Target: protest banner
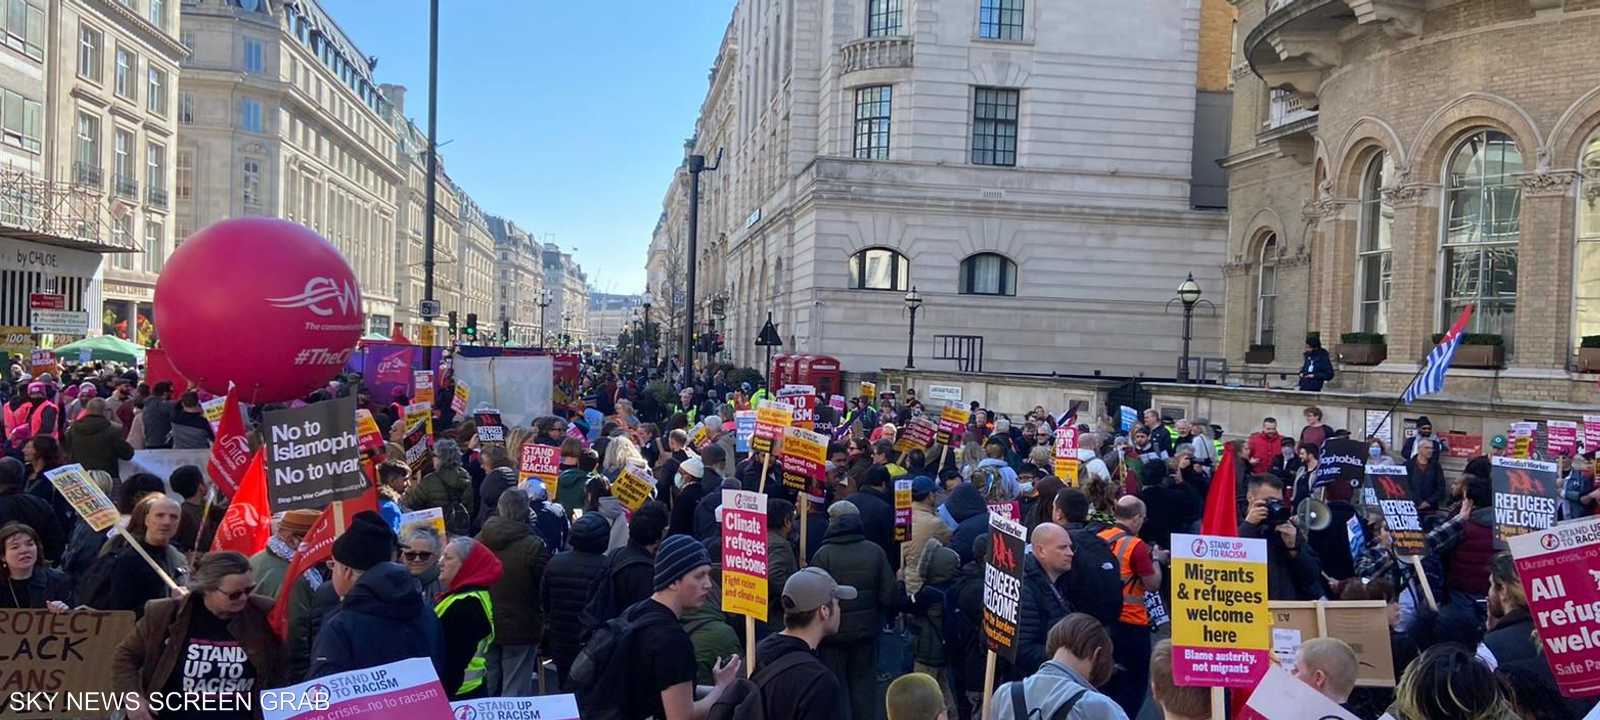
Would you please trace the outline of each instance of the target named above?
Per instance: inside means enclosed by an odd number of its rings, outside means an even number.
[[[467,410],[470,396],[470,389],[464,382],[457,382],[454,386],[453,394],[451,404],[452,411],[459,416],[465,414]]]
[[[453,714],[449,717],[460,720],[580,720],[575,694],[544,695],[529,697],[501,697],[459,701],[449,704]]]
[[[832,407],[841,415],[846,411],[846,398],[842,395],[835,394],[830,396],[829,401],[829,405]]]
[[[1484,454],[1483,449],[1483,435],[1479,433],[1475,434],[1458,431],[1448,431],[1444,437],[1447,449],[1446,456],[1451,458],[1462,459],[1470,459]]]
[[[1419,511],[1407,488],[1407,467],[1398,465],[1371,465],[1366,467],[1369,483],[1374,492],[1376,504],[1384,517],[1385,525],[1391,536],[1395,553],[1402,556],[1420,556],[1424,551],[1425,535],[1421,526]]]
[[[751,451],[751,439],[755,432],[757,420],[757,412],[753,410],[735,411],[736,452],[747,453]]]
[[[649,477],[648,470],[642,467],[628,466],[623,469],[611,487],[612,493],[630,514],[640,508],[653,494],[655,489],[653,481]]]
[[[1586,452],[1595,452],[1600,451],[1600,415],[1585,414],[1583,418],[1583,444]]]
[[[111,714],[111,704],[123,698],[109,689],[117,646],[132,633],[136,620],[132,611],[109,612],[83,609],[57,614],[44,609],[0,609],[0,685],[5,694],[0,696],[0,716],[12,720],[55,720],[61,718],[104,718]],[[30,703],[18,703],[19,696],[28,696]]]
[[[405,456],[405,461],[413,474],[420,476],[431,471],[431,451],[433,439],[430,405],[415,403],[406,407],[404,418],[404,434],[402,438],[402,445]]]
[[[1267,601],[1267,551],[1264,539],[1178,534],[1172,536],[1173,669],[1177,686],[1252,688],[1270,661],[1270,638]]]
[[[421,528],[430,528],[442,540],[448,536],[442,508],[435,507],[403,513],[400,518],[400,529],[398,537],[401,544],[405,544],[407,538],[412,531]]]
[[[1367,455],[1366,443],[1357,440],[1336,438],[1326,440],[1321,446],[1313,487],[1321,487],[1341,483],[1352,489],[1359,488],[1365,473],[1364,469]]]
[[[379,450],[383,448],[385,443],[379,427],[370,411],[364,408],[356,410],[356,428],[359,440],[361,450]]]
[[[1566,455],[1576,455],[1578,447],[1578,423],[1574,421],[1552,420],[1546,423],[1547,431],[1547,455],[1553,458]]]
[[[941,410],[936,440],[940,445],[949,446],[955,438],[959,437],[965,433],[966,427],[970,419],[970,411],[953,406],[946,406]]]
[[[519,483],[525,483],[531,478],[537,478],[545,485],[550,497],[555,498],[560,467],[559,446],[545,445],[529,442],[522,445],[519,461]]]
[[[1393,687],[1396,683],[1387,617],[1387,601],[1381,600],[1325,601],[1270,601],[1269,606],[1273,656],[1286,659],[1291,666],[1295,654],[1303,641],[1319,637],[1332,637],[1343,641],[1355,651],[1358,662],[1356,685],[1362,687]]]
[[[222,418],[227,399],[226,395],[217,396],[205,401],[201,405],[203,413],[210,425],[214,434],[218,431],[220,422]]]
[[[1491,478],[1493,489],[1497,536],[1503,543],[1519,535],[1547,528],[1554,524],[1561,488],[1557,476],[1557,464],[1553,462],[1502,457],[1492,457],[1491,462]]]
[[[315,707],[306,710],[303,705],[293,707],[262,708],[264,720],[349,720],[359,718],[370,720],[400,720],[404,718],[452,718],[450,704],[430,659],[425,657],[407,659],[384,665],[325,676],[279,690],[286,697],[314,701]]]
[[[482,444],[492,443],[505,443],[505,427],[499,410],[492,408],[479,408],[473,412],[474,421],[477,427],[477,437]]]
[[[690,448],[697,451],[703,447],[709,439],[709,431],[703,423],[697,423],[690,434],[689,441]]]
[[[814,429],[814,413],[816,406],[816,391],[813,385],[786,385],[777,392],[778,401],[790,404],[794,409],[791,425],[809,430]]]
[[[989,513],[1003,516],[1015,521],[1021,521],[1021,505],[1020,501],[1004,501],[1006,502],[990,503],[986,505]]]
[[[1002,656],[1015,663],[1019,644],[1018,631],[1026,531],[1021,524],[1003,516],[990,513],[989,519],[990,552],[984,566],[982,633],[986,654],[982,717],[991,717],[989,705],[994,686],[997,657]]]
[[[1078,428],[1070,424],[1064,424],[1055,431],[1053,462],[1053,473],[1066,487],[1076,487],[1079,468],[1078,447]]]
[[[432,404],[435,399],[435,395],[433,381],[434,375],[432,370],[418,370],[413,372],[413,379],[414,391],[412,399],[414,403],[423,403]]]
[[[1508,429],[1508,446],[1510,456],[1514,458],[1527,459],[1532,457],[1532,451],[1535,445],[1534,438],[1539,428],[1539,423],[1535,421],[1520,421],[1510,423]]]
[[[45,476],[56,490],[73,508],[94,532],[102,532],[116,524],[120,515],[115,505],[91,478],[81,464],[75,463],[44,471]]]
[[[52,373],[56,371],[56,358],[52,350],[42,349],[34,349],[30,355],[30,374],[36,377],[45,373]]]
[[[1121,406],[1119,413],[1119,429],[1126,432],[1131,430],[1139,424],[1139,414],[1136,409],[1128,406]]]
[[[894,448],[899,453],[905,453],[914,450],[927,451],[933,444],[937,431],[937,425],[930,421],[923,418],[914,418],[904,427],[899,429]]]
[[[265,412],[262,432],[266,440],[265,464],[267,475],[269,510],[274,513],[297,509],[319,509],[330,502],[356,496],[368,489],[369,481],[361,471],[355,423],[355,399],[353,395],[301,407]]]
[[[903,543],[909,540],[912,522],[913,482],[908,476],[894,480],[894,526],[893,535],[895,542]]]
[[[875,404],[877,392],[876,384],[872,382],[866,382],[864,381],[859,383],[859,395],[867,400],[869,404]]]
[[[757,416],[756,425],[751,443],[752,451],[771,454],[773,442],[781,438],[785,429],[793,423],[793,407],[785,403],[774,401],[762,401],[756,410]]]
[[[1312,718],[1319,720],[1358,720],[1358,718],[1308,684],[1294,677],[1287,670],[1272,664],[1262,675],[1249,698],[1239,720],[1252,720],[1259,717],[1268,720],[1301,720]]]
[[[768,622],[773,619],[769,617],[767,521],[767,494],[731,489],[722,491],[722,588],[721,605],[723,612],[745,614],[746,661],[752,668],[755,659],[756,621]]]
[[[784,428],[781,449],[779,453],[784,486],[799,492],[820,495],[820,487],[825,475],[828,437],[811,431],[795,427]]]
[[[1552,671],[1558,688],[1565,697],[1582,697],[1600,695],[1600,615],[1593,610],[1600,605],[1600,523],[1600,517],[1590,517],[1578,521],[1524,534],[1511,539],[1508,544],[1528,601],[1528,610],[1535,622],[1535,636],[1542,645],[1542,654]]]

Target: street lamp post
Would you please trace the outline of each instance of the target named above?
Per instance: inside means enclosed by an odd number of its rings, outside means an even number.
[[[655,362],[654,349],[650,342],[650,322],[649,315],[653,299],[651,293],[647,290],[641,298],[643,313],[642,321],[643,325],[642,345],[646,363],[646,379],[650,378],[654,370]]]
[[[1200,302],[1211,303],[1201,299],[1202,291],[1190,272],[1176,290],[1177,296],[1168,302],[1169,309],[1173,302],[1181,303],[1183,313],[1182,351],[1177,370],[1177,382],[1186,383],[1191,381],[1190,360],[1190,349],[1192,337],[1192,319],[1195,308]]]
[[[540,290],[539,301],[536,303],[540,310],[539,349],[545,348],[545,310],[551,303],[551,297],[548,289]]]
[[[690,176],[688,219],[685,304],[687,316],[684,328],[683,347],[684,364],[682,381],[683,387],[691,387],[693,383],[693,369],[695,322],[695,304],[698,220],[699,214],[700,176],[701,172],[718,170],[722,154],[719,150],[716,162],[708,165],[704,155],[692,154],[687,157],[687,169]]]
[[[910,314],[908,333],[908,343],[906,365],[906,369],[914,369],[914,359],[913,355],[916,315],[918,310],[924,301],[917,291],[915,285],[904,295],[904,303]]]

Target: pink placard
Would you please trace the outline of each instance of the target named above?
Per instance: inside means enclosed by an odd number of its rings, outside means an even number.
[[[1600,696],[1600,617],[1591,610],[1600,604],[1600,516],[1513,537],[1509,543],[1518,573],[1526,593],[1545,661],[1549,664],[1560,692],[1567,697]]]

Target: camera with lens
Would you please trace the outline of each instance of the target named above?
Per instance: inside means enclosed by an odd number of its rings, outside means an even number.
[[[1289,522],[1291,510],[1280,498],[1268,498],[1264,504],[1267,514],[1262,526],[1268,528],[1275,528],[1285,523]]]

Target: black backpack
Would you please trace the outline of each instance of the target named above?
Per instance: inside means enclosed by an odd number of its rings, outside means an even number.
[[[578,702],[580,716],[586,720],[620,720],[628,716],[623,706],[629,695],[628,661],[632,639],[640,624],[630,619],[626,612],[620,616],[609,619],[592,632],[574,660],[570,674],[570,680]]]
[[[1065,593],[1072,612],[1087,613],[1108,627],[1119,621],[1122,607],[1123,586],[1119,562],[1106,541],[1088,529],[1074,529],[1069,531],[1073,544],[1074,555]]]
[[[448,532],[453,535],[470,535],[472,523],[471,514],[464,502],[464,494],[465,488],[458,492],[453,492],[441,476],[440,481],[446,493],[446,501],[442,509],[443,518]]]
[[[616,574],[629,567],[636,565],[651,564],[651,560],[643,557],[633,556],[617,561],[614,555],[609,557],[606,566],[596,577],[590,588],[589,599],[580,614],[581,631],[580,636],[586,643],[591,632],[596,631],[609,621],[622,615],[626,609],[617,607],[614,599],[613,579]],[[613,552],[622,552],[621,548]]]
[[[112,580],[117,563],[122,554],[131,551],[128,545],[118,537],[116,547],[96,557],[82,575],[78,588],[78,602],[90,608],[101,610],[111,610],[114,596]]]
[[[807,660],[816,658],[811,653],[798,651],[789,653],[770,664],[759,668],[749,679],[738,679],[728,687],[708,711],[706,720],[766,720],[764,695],[761,688],[768,679],[797,666]],[[586,714],[583,720],[589,720]]]

